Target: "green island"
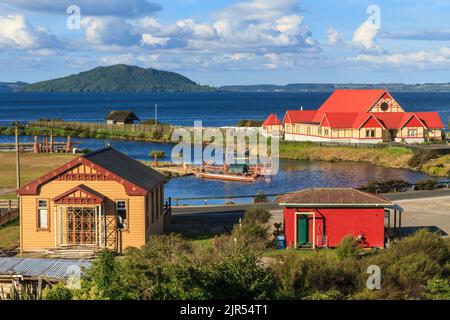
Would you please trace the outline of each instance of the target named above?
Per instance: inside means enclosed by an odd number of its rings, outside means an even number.
[[[76,92],[93,93],[128,92],[138,93],[145,92],[181,92],[204,91],[215,91],[216,89],[204,85],[200,85],[189,79],[177,73],[149,68],[144,68],[121,64],[105,67],[99,67],[78,74],[56,79],[38,82],[30,85],[22,85],[19,91],[24,92]]]

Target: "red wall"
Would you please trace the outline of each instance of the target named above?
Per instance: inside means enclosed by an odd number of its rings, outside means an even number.
[[[327,237],[329,247],[336,247],[344,237],[350,235],[354,237],[364,234],[365,238],[365,242],[360,246],[369,247],[384,247],[384,208],[330,208],[316,209],[284,208],[283,211],[286,242],[287,246],[293,247],[295,244],[296,231],[295,233],[295,212],[309,212],[316,211],[316,236],[322,234],[322,229]],[[311,214],[309,217],[309,233],[310,241],[312,244],[313,219]]]

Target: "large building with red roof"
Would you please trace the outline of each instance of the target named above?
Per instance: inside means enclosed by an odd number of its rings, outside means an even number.
[[[386,90],[337,90],[316,110],[291,110],[287,111],[282,122],[283,126],[284,139],[292,141],[306,141],[360,143],[398,142],[417,143],[432,140],[440,140],[444,126],[437,112],[406,112]],[[272,113],[263,125],[263,132],[269,136],[268,125],[277,125],[279,121]]]

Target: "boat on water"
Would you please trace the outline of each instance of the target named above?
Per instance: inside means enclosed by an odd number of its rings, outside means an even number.
[[[258,172],[251,170],[250,166],[246,164],[232,164],[230,165],[219,166],[211,165],[203,165],[195,174],[198,178],[212,179],[229,181],[244,182],[254,182],[260,176]]]
[[[233,174],[219,173],[208,173],[204,172],[206,173],[196,173],[195,175],[200,178],[208,179],[223,180],[227,181],[246,182],[252,182],[256,181],[257,177],[253,176],[242,176]]]

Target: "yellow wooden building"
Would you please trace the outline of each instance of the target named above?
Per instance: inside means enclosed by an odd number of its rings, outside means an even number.
[[[108,248],[119,252],[128,247],[139,247],[144,245],[152,234],[161,234],[164,230],[164,226],[170,217],[170,205],[164,202],[164,185],[166,177],[145,165],[112,148],[108,147],[79,157],[49,173],[25,185],[18,190],[20,213],[20,249],[25,252],[72,246],[84,246],[98,248]]]

